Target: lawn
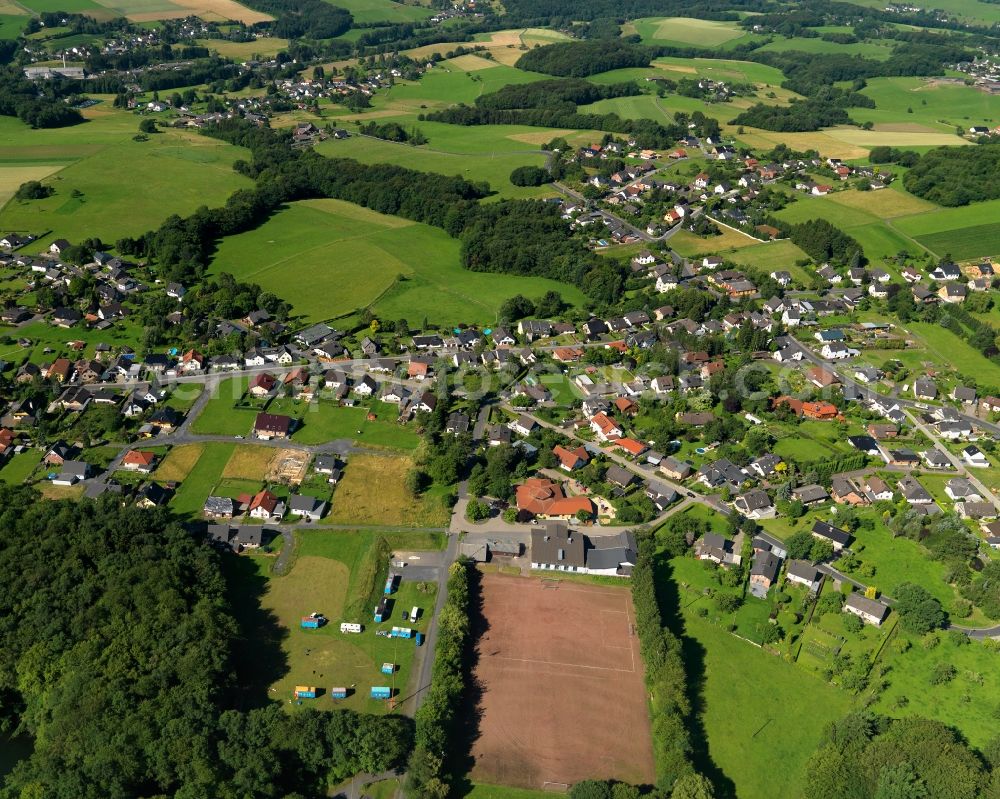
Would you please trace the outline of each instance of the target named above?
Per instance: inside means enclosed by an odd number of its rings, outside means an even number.
[[[250,187],[250,181],[232,171],[232,162],[246,155],[245,150],[191,132],[171,129],[150,136],[147,142],[133,142],[139,119],[130,112],[112,110],[108,101],[85,111],[89,122],[69,129],[32,130],[15,118],[0,118],[0,164],[3,168],[34,169],[48,172],[62,167],[44,181],[55,188],[55,194],[47,199],[27,202],[9,201],[0,212],[0,228],[10,231],[52,232],[32,247],[43,248],[54,238],[65,238],[73,242],[96,236],[109,243],[123,236],[136,236],[158,227],[170,213],[189,214],[202,205],[221,205],[236,189]],[[143,191],[129,191],[129,187],[142,185]],[[0,184],[0,193],[8,187]]]
[[[193,432],[200,434],[231,435],[249,435],[257,411],[244,408],[234,408],[233,404],[245,391],[248,381],[247,377],[222,379],[217,385],[205,390],[212,391],[212,395],[205,406],[192,423],[191,428]]]
[[[234,451],[234,445],[226,443],[208,443],[203,445],[203,450],[183,481],[182,481],[170,503],[171,508],[179,515],[200,516],[206,499],[211,495]]]
[[[988,359],[952,332],[935,324],[912,322],[906,325],[906,330],[917,335],[921,340],[927,353],[940,365],[950,367],[965,375],[975,376],[980,382],[990,385],[1000,385],[1000,367]]]
[[[683,642],[687,671],[700,684],[699,721],[707,742],[708,755],[718,774],[709,775],[734,785],[732,793],[743,799],[769,799],[774,796],[793,796],[801,794],[801,780],[806,762],[818,743],[825,725],[849,712],[852,698],[845,692],[827,684],[805,671],[728,633],[725,629],[697,616],[697,608],[708,600],[700,597],[700,592],[682,590],[674,575],[667,590],[679,592],[684,629]],[[784,719],[795,718],[795,734],[790,734]],[[673,562],[673,566],[691,566],[682,559]]]
[[[43,452],[39,449],[28,449],[12,456],[0,469],[0,481],[12,485],[17,485],[21,484],[32,475],[37,466],[41,463]]]
[[[343,477],[337,486],[333,498],[331,511],[323,521],[332,524],[360,524],[411,527],[442,527],[448,524],[450,512],[440,493],[431,492],[415,499],[404,486],[405,476],[414,463],[410,457],[390,455],[353,455],[349,460]]]
[[[575,306],[583,303],[581,291],[554,280],[469,272],[459,264],[459,243],[437,228],[381,214],[338,200],[317,200],[295,203],[255,230],[223,240],[211,268],[214,273],[229,271],[241,280],[251,281],[291,302],[295,312],[308,321],[334,318],[368,306],[384,319],[410,318],[416,308],[433,323],[493,323],[501,303],[517,293],[536,298],[553,288]]]
[[[361,444],[403,450],[414,450],[421,440],[413,425],[400,425],[397,421],[398,409],[391,404],[375,403],[370,410],[377,418],[373,421],[367,419],[369,409],[364,407],[342,407],[335,403],[321,400],[312,402],[306,406],[289,399],[280,399],[272,402],[267,411],[273,413],[289,414],[300,420],[300,425],[292,436],[292,441],[304,444],[317,444],[339,439],[352,439]]]
[[[531,128],[520,126],[485,126],[472,128],[453,126],[458,130],[442,129],[445,123],[417,122],[411,118],[401,116],[394,119],[405,126],[416,124],[430,139],[430,145],[420,147],[357,136],[344,140],[328,140],[317,146],[318,152],[331,157],[350,157],[365,163],[390,163],[416,170],[449,175],[458,175],[472,181],[486,181],[499,196],[509,198],[526,198],[552,196],[556,192],[550,187],[516,187],[510,181],[510,173],[519,166],[545,166],[545,156],[540,152],[541,145],[568,132],[561,129]],[[464,139],[473,132],[480,132],[491,148],[486,152],[469,152]]]
[[[690,257],[727,250],[753,246],[760,243],[751,237],[735,230],[728,228],[720,228],[721,234],[716,236],[700,237],[686,230],[682,230],[670,238],[670,247],[682,255]]]

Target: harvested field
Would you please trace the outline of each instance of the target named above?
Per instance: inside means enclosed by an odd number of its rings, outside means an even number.
[[[479,736],[473,745],[474,781],[537,789],[568,786],[583,779],[615,779],[641,785],[655,782],[651,733],[638,640],[633,631],[633,610],[629,589],[485,573],[481,580],[483,625],[477,645],[478,659],[474,675],[482,690],[476,713],[480,713]]]
[[[495,68],[500,65],[498,63],[474,54],[467,54],[450,60],[451,64],[460,69],[467,72],[477,71],[485,69]]]
[[[274,448],[249,445],[238,445],[234,450],[227,463],[221,475],[222,479],[239,479],[263,481],[280,452]]]
[[[183,482],[187,477],[204,452],[204,444],[187,444],[173,447],[160,464],[155,473],[156,480],[163,482]]]

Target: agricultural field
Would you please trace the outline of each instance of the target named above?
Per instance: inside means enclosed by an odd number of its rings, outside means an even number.
[[[403,455],[391,455],[357,454],[350,457],[343,477],[337,485],[330,512],[322,522],[332,524],[366,524],[378,526],[417,527],[442,527],[447,525],[450,515],[450,510],[441,494],[432,490],[415,499],[405,487],[405,476],[414,463],[411,457]]]
[[[195,467],[204,453],[206,444],[189,444],[173,447],[155,470],[154,477],[160,483],[172,482],[183,482]]]
[[[680,254],[688,257],[728,250],[735,250],[760,244],[760,242],[745,234],[734,229],[721,227],[721,234],[716,236],[702,237],[683,229],[671,237],[670,242],[671,248]]]
[[[289,40],[276,37],[261,37],[251,42],[238,42],[221,39],[208,39],[196,40],[196,44],[206,47],[217,52],[220,56],[240,61],[258,58],[269,58],[288,48]]]
[[[551,289],[561,292],[565,300],[575,305],[583,304],[582,292],[553,280],[468,272],[459,265],[459,243],[437,228],[374,212],[336,199],[297,202],[257,229],[222,241],[210,271],[232,273],[237,279],[253,282],[291,302],[295,313],[305,321],[327,320],[370,306],[381,318],[393,320],[425,313],[431,323],[454,324],[460,322],[481,324],[493,322],[503,301],[517,293],[536,298]]]
[[[993,4],[979,0],[935,0],[933,8],[941,10],[970,22],[984,23],[990,25],[1000,22],[1000,10]],[[857,5],[882,9],[885,4],[879,0],[858,0]]]
[[[936,79],[905,77],[873,78],[862,92],[876,101],[876,109],[851,108],[851,117],[859,122],[887,123],[898,126],[902,123],[918,124],[934,130],[954,133],[956,126],[967,130],[971,125],[994,124],[1000,107],[1000,97],[993,96],[966,85],[959,79]]]
[[[135,236],[158,227],[170,213],[189,214],[201,205],[221,205],[236,189],[249,187],[250,181],[232,171],[232,162],[247,155],[244,150],[188,131],[165,129],[143,142],[132,141],[140,119],[132,113],[110,109],[109,97],[102,104],[85,110],[89,122],[71,128],[33,130],[15,118],[0,117],[0,195],[9,197],[17,187],[13,181],[42,178],[56,190],[53,196],[42,200],[24,202],[9,200],[0,212],[0,227],[13,232],[49,233],[33,246],[44,247],[56,237],[75,242],[93,236],[110,243],[123,236]],[[124,186],[144,186],[144,191],[123,191]]]
[[[644,43],[682,46],[711,47],[718,47],[730,42],[747,40],[754,38],[734,22],[722,22],[689,18],[673,17],[671,18],[648,18],[636,20],[629,26],[641,36]]]
[[[889,42],[884,43],[868,41],[863,41],[850,44],[843,44],[826,41],[821,38],[779,37],[759,49],[764,52],[773,51],[777,52],[792,51],[810,53],[832,53],[852,55],[879,60],[890,58],[893,43]]]

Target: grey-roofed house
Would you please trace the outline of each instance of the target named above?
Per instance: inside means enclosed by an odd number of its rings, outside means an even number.
[[[210,496],[206,500],[203,509],[203,515],[212,518],[231,518],[234,514],[235,507],[233,499],[228,497]]]
[[[733,541],[715,533],[706,533],[696,548],[697,557],[701,560],[708,560],[720,565],[728,566],[740,564],[741,557],[733,552]]]
[[[808,484],[810,485],[801,486],[793,490],[792,497],[806,505],[812,504],[824,501],[829,498],[827,491],[821,486],[817,484]]]
[[[749,591],[758,598],[765,598],[770,588],[777,579],[781,561],[776,555],[768,551],[757,551],[755,555],[749,578]]]
[[[617,464],[612,464],[607,470],[605,477],[607,482],[624,489],[629,487],[640,479],[632,471]]]
[[[834,550],[839,552],[850,543],[852,537],[849,533],[826,522],[817,519],[810,532],[813,536],[821,540],[828,540],[833,546]]]
[[[877,600],[871,599],[859,593],[852,593],[847,599],[843,607],[843,611],[856,615],[866,623],[880,627],[889,613],[889,607]]]
[[[311,496],[295,494],[290,497],[288,506],[290,513],[313,521],[317,521],[321,519],[326,510],[327,503],[319,500]]]
[[[587,541],[589,545],[586,549],[586,573],[610,576],[630,576],[637,559],[637,545],[634,535],[630,532],[623,532],[613,536],[603,536],[595,537]]]
[[[813,594],[818,590],[822,575],[811,562],[804,560],[790,560],[787,565],[786,570],[786,579],[791,582],[807,587]]]
[[[735,498],[733,504],[737,511],[750,518],[754,519],[773,518],[775,514],[775,509],[767,492],[759,488],[755,488]]]
[[[531,565],[533,569],[576,572],[586,572],[586,561],[584,536],[578,532],[571,531],[564,522],[549,522],[542,527],[533,529],[531,537]]]

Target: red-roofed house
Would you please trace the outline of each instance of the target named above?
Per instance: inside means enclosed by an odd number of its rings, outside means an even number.
[[[156,462],[156,456],[154,452],[138,450],[131,450],[124,457],[121,464],[123,469],[144,473],[148,473],[152,471]]]
[[[610,441],[615,440],[623,436],[624,432],[622,428],[613,420],[604,413],[598,413],[591,418],[590,423],[591,428],[600,441]]]
[[[560,467],[568,472],[584,466],[589,462],[590,458],[589,454],[582,445],[573,450],[570,450],[560,445],[556,445],[553,449],[553,453],[560,462]]]

